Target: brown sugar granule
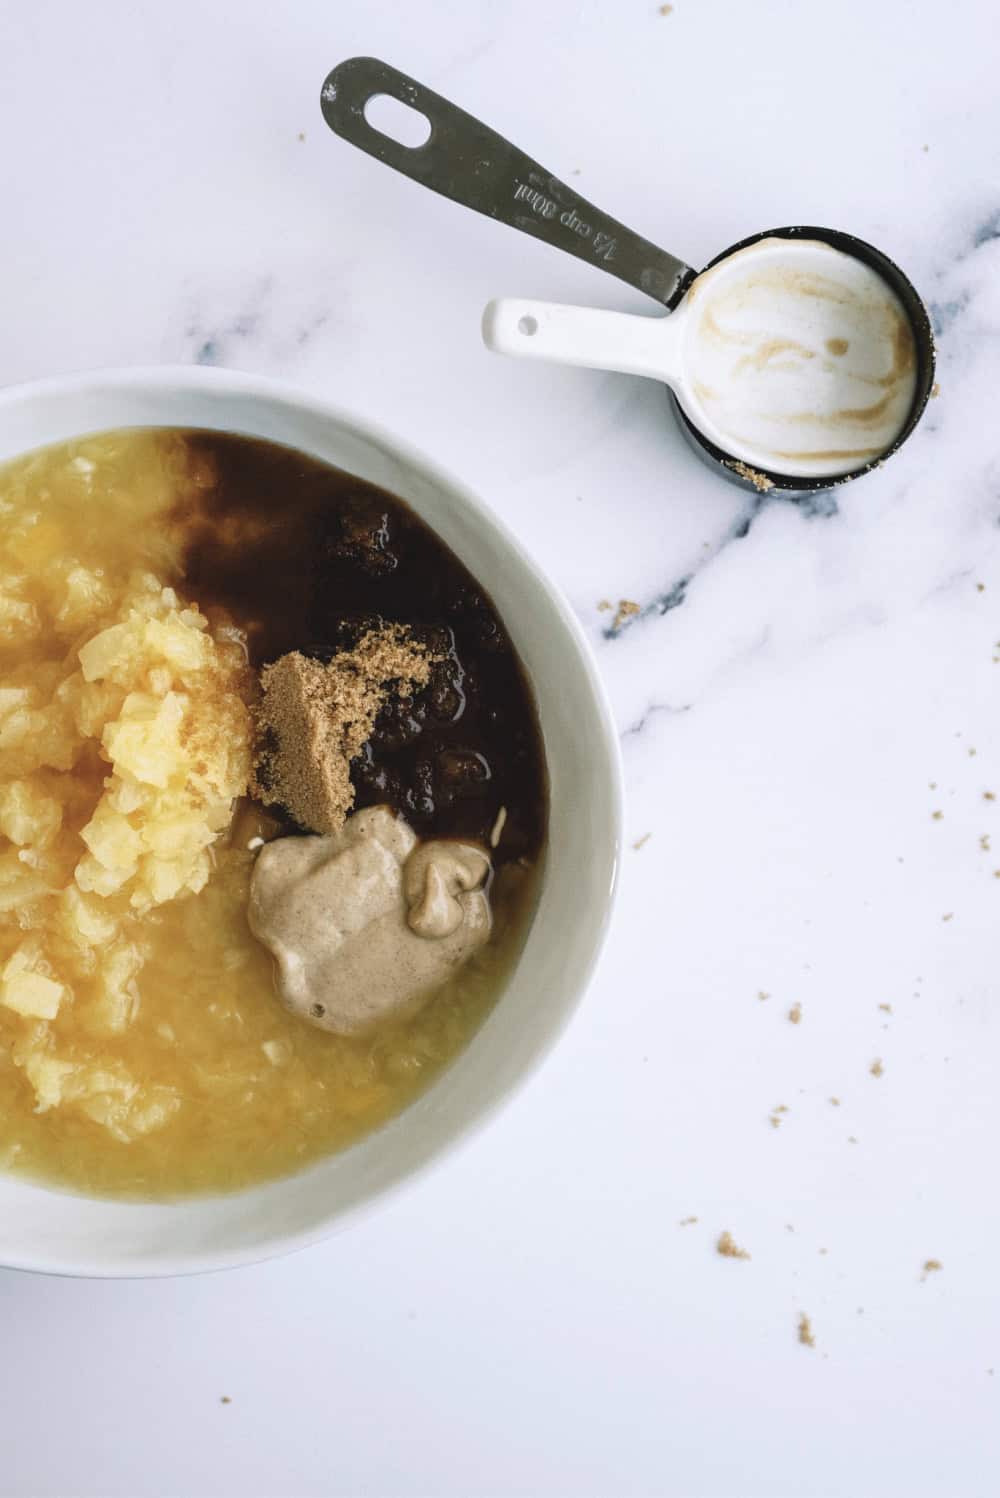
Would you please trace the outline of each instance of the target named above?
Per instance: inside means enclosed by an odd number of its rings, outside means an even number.
[[[943,811],[939,810],[935,810],[932,814],[932,820],[939,820],[943,819]]]
[[[720,1235],[716,1244],[716,1252],[721,1256],[735,1259],[750,1260],[751,1256],[749,1252],[737,1245],[729,1231],[725,1230]]]
[[[741,460],[733,460],[727,462],[725,466],[750,483],[760,493],[766,493],[774,488],[774,481],[764,474],[748,465]]]
[[[647,832],[634,842],[632,846],[635,851],[639,851],[649,840],[652,836],[652,832]]]
[[[877,1078],[881,1077],[884,1072],[884,1067],[881,1059],[877,1058],[871,1063],[869,1070],[871,1075]]]
[[[627,619],[641,613],[641,607],[638,603],[625,599],[620,599],[611,627],[613,632],[618,632],[623,626]]]
[[[929,1273],[940,1272],[943,1268],[943,1264],[939,1261],[935,1259],[927,1259],[923,1266],[923,1273],[922,1278],[925,1279]]]
[[[889,1014],[893,1012],[891,1004],[887,1003],[880,1003],[878,1006],[879,1010]]]
[[[815,1348],[816,1344],[815,1338],[810,1319],[805,1313],[801,1313],[799,1318],[798,1327],[798,1339],[799,1343],[810,1348]]]
[[[597,610],[601,612],[606,612],[611,610],[613,606],[611,602],[605,598],[599,601],[596,606]]]
[[[792,1023],[797,1025],[801,1022],[802,1014],[802,1008],[801,1003],[795,1003],[789,1011],[788,1016],[788,1020]]]
[[[995,793],[991,791],[985,791],[983,794],[983,799],[987,801],[995,801],[996,797]]]
[[[830,1105],[837,1107],[841,1106],[841,1102],[840,1098],[835,1096],[831,1096],[828,1101],[829,1101]]]
[[[770,995],[767,991],[758,991],[757,997],[759,1001],[766,1001],[769,999]]]
[[[232,1404],[232,1400],[230,1396],[221,1396],[220,1402],[224,1405]]]
[[[682,1227],[697,1224],[699,1220],[697,1216],[690,1216],[681,1220],[680,1220],[678,1225]]]
[[[355,800],[349,765],[367,741],[392,682],[404,689],[428,683],[431,659],[424,647],[411,641],[405,628],[396,625],[366,633],[354,648],[323,664],[294,651],[281,657],[261,672],[262,698],[256,710],[256,750],[251,792],[261,803],[282,805],[301,826],[314,833],[333,833],[341,827]]]
[[[990,836],[987,834],[980,836],[980,849],[983,851],[991,851]]]

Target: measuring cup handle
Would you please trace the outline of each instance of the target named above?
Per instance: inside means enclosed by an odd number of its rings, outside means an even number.
[[[483,312],[482,332],[485,345],[496,353],[656,378],[676,387],[682,384],[679,361],[679,348],[684,312],[672,317],[626,314],[613,311],[521,299],[501,299],[490,302]]]
[[[561,249],[613,275],[672,310],[689,286],[696,273],[680,260],[646,241],[588,202],[495,132],[423,85],[375,58],[357,57],[343,61],[329,73],[321,91],[321,108],[328,126],[343,139],[415,181],[467,207]],[[386,94],[425,116],[431,127],[426,143],[411,148],[374,128],[364,115],[367,103]]]

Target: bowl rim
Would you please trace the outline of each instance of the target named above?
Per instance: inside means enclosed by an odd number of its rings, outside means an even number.
[[[427,1155],[364,1198],[340,1209],[333,1206],[307,1228],[274,1234],[242,1249],[192,1250],[142,1257],[75,1254],[70,1258],[51,1250],[15,1253],[3,1249],[0,1268],[73,1278],[138,1279],[181,1276],[241,1268],[305,1250],[347,1229],[417,1183],[464,1148],[506,1108],[543,1066],[577,1013],[603,953],[619,889],[624,827],[624,776],[621,744],[607,692],[586,633],[561,588],[546,575],[505,520],[446,468],[377,421],[357,414],[282,379],[213,366],[167,364],[99,367],[33,379],[0,389],[0,423],[11,409],[42,399],[73,398],[98,388],[108,393],[163,389],[165,393],[216,391],[268,402],[338,424],[385,451],[423,479],[451,495],[510,550],[533,588],[546,595],[576,652],[600,732],[608,777],[610,838],[603,852],[608,877],[600,920],[594,922],[574,992],[507,1087],[455,1127],[446,1139],[428,1148]],[[88,1196],[4,1172],[7,1180],[88,1203],[106,1201],[120,1208],[170,1205]],[[204,1201],[244,1197],[279,1182],[265,1182],[238,1192],[205,1194]],[[5,463],[50,444],[25,446],[1,459]],[[208,422],[204,430],[226,431],[235,429]],[[185,1205],[196,1204],[198,1196],[179,1199]],[[102,423],[93,432],[110,429]]]

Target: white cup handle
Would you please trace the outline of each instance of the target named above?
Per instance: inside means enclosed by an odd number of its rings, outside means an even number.
[[[488,348],[497,353],[656,378],[674,386],[680,379],[678,355],[682,318],[677,314],[662,316],[641,316],[591,308],[522,299],[498,299],[490,302],[484,310],[481,333]]]

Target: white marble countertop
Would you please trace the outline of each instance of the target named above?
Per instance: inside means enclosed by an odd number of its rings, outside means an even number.
[[[8,15],[0,72],[3,327],[0,384],[85,365],[200,360],[282,376],[394,428],[470,483],[509,522],[569,596],[592,638],[624,738],[630,836],[617,921],[596,982],[552,1060],[485,1134],[344,1236],[289,1261],[190,1282],[99,1284],[0,1274],[0,1494],[215,1498],[699,1495],[983,1495],[996,1493],[1000,1413],[997,1192],[1000,881],[1000,465],[1000,118],[994,12],[985,0],[846,0],[834,7],[780,0],[678,0],[669,15],[644,0],[274,3],[33,0]],[[332,138],[319,117],[318,88],[329,66],[359,51],[383,56],[493,124],[627,223],[696,264],[755,229],[800,221],[846,227],[886,248],[935,306],[941,392],[905,453],[828,504],[754,503],[697,463],[668,417],[662,388],[636,380],[501,361],[481,348],[477,319],[489,296],[514,293],[652,311],[618,282],[425,193]],[[635,600],[642,612],[615,636],[598,600]],[[753,1255],[743,1263],[714,1252],[724,1229]],[[816,1348],[798,1342],[799,1314],[810,1317]]]

